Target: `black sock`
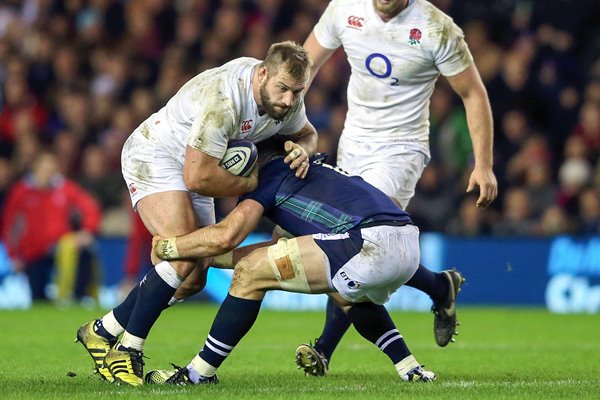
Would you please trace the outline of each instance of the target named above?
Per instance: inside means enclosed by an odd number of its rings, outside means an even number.
[[[124,301],[112,310],[114,316],[117,321],[122,327],[126,327],[129,321],[130,316],[133,309],[135,305],[137,298],[139,292],[140,284],[136,284],[132,289]],[[169,308],[168,302],[163,308]]]
[[[199,354],[202,359],[217,369],[243,337],[250,329],[254,323],[259,313],[262,300],[249,300],[236,297],[229,294],[223,302],[213,322],[210,332],[202,349]]]
[[[126,298],[123,302],[113,309],[113,314],[118,323],[123,327],[126,327],[129,321],[131,314],[136,302],[139,292],[140,284],[136,284],[132,289]]]
[[[177,289],[171,286],[157,273],[156,268],[153,268],[145,277],[139,285],[138,294],[135,304],[131,311],[129,320],[126,326],[126,331],[131,334],[145,340],[152,326],[158,318],[163,309],[164,309]]]
[[[349,317],[357,331],[366,339],[378,346],[392,361],[395,364],[411,354],[403,338],[399,333],[384,306],[368,302],[354,304],[347,315]]]
[[[103,319],[97,319],[94,324],[93,331],[97,334],[112,342],[116,341],[117,337],[108,332],[103,325],[102,320]]]
[[[449,287],[449,281],[440,273],[433,272],[420,264],[412,278],[404,285],[415,288],[427,294],[435,301],[443,300],[447,295]]]
[[[327,304],[325,324],[322,333],[318,339],[315,347],[330,361],[333,353],[335,349],[350,326],[351,322],[348,317],[340,307],[330,298],[328,298]]]

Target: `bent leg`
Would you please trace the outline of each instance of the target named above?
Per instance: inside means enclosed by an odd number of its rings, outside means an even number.
[[[138,293],[126,325],[126,332],[123,337],[122,342],[123,346],[138,350],[142,350],[144,342],[152,326],[158,318],[163,309],[167,306],[175,291],[195,266],[195,262],[189,261],[177,261],[169,262],[163,261],[150,270],[144,278],[137,289]],[[142,220],[149,231],[154,235],[169,237],[187,234],[196,228],[196,219],[189,194],[184,191],[170,191],[151,194],[140,200],[137,204],[138,211]],[[128,296],[129,301],[135,300]]]
[[[328,282],[324,253],[311,236],[304,236],[292,239],[282,238],[274,245],[264,248],[259,248],[243,259],[236,265],[229,294],[242,298],[258,300],[262,300],[267,290],[281,290],[300,293],[327,293],[333,291]]]
[[[219,309],[203,347],[201,351],[188,366],[188,374],[191,380],[197,383],[201,380],[215,375],[216,371],[239,342],[251,328],[257,317],[266,291],[274,289],[308,293],[323,293],[331,291],[328,284],[324,254],[309,235],[294,239],[282,239],[272,246],[256,249],[236,265],[229,293]]]
[[[322,353],[325,358],[330,362],[334,351],[344,335],[352,324],[346,313],[330,298],[328,298],[326,308],[326,314],[325,323],[321,334],[315,341],[315,349]]]

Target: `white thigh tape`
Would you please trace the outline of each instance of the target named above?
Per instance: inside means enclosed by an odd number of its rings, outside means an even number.
[[[282,238],[277,243],[268,248],[268,256],[269,262],[276,277],[282,288],[287,291],[295,292],[310,293],[310,288],[306,276],[305,271],[297,241],[297,239],[290,239]]]

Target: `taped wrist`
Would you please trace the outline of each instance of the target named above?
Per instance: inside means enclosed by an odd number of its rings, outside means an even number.
[[[160,239],[156,247],[156,250],[162,260],[167,260],[179,259],[179,254],[176,243],[176,238],[170,238],[166,239]]]

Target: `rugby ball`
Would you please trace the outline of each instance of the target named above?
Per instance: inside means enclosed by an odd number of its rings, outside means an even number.
[[[257,149],[254,143],[250,141],[241,139],[238,139],[229,141],[227,149],[219,165],[234,175],[245,177],[249,176],[255,167],[258,157]]]

